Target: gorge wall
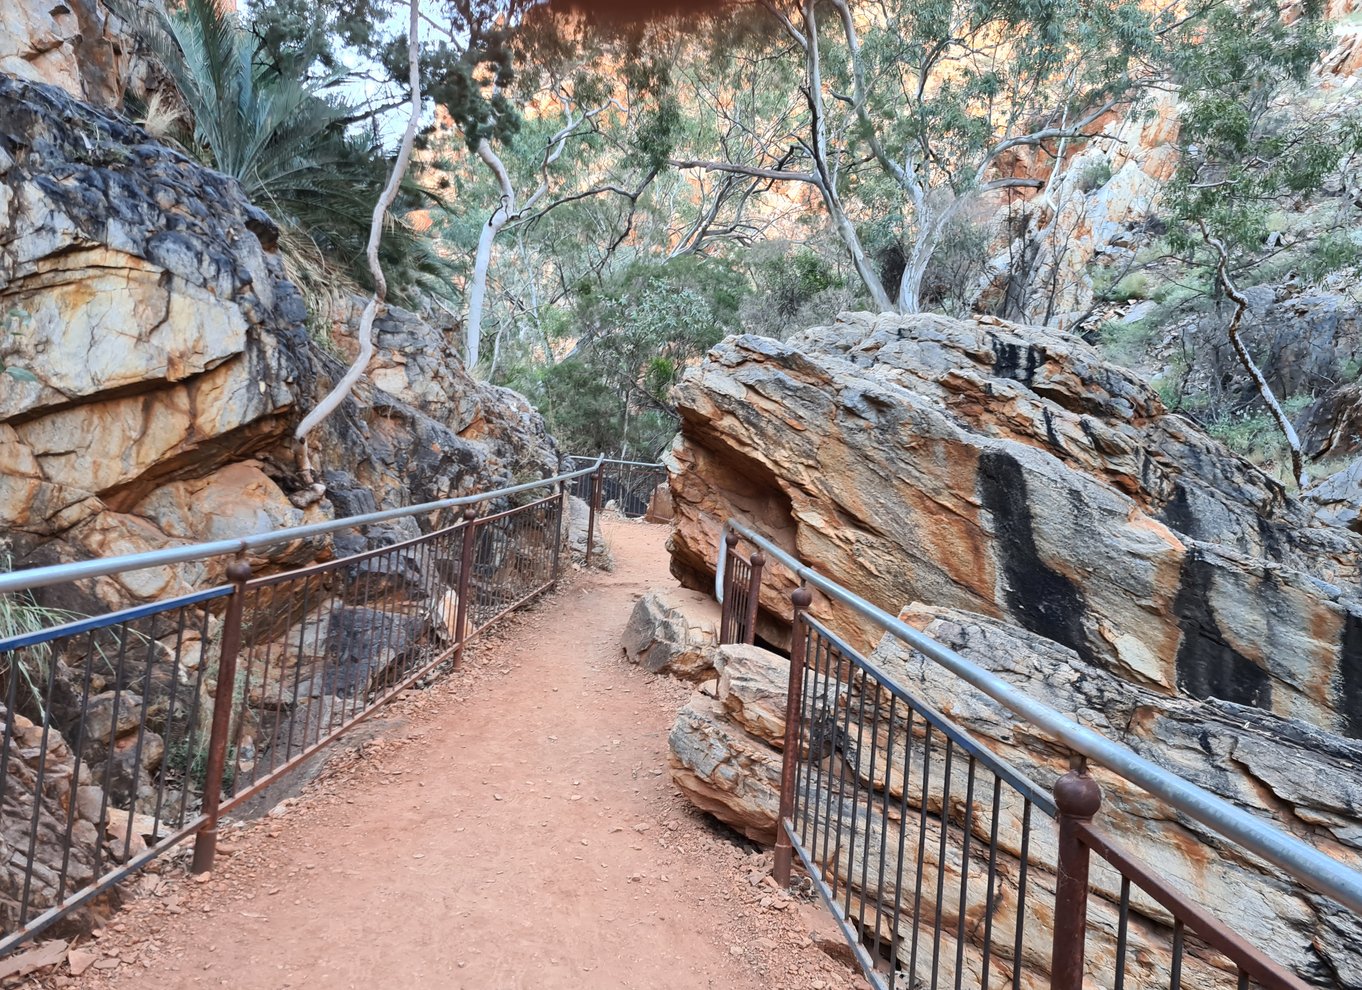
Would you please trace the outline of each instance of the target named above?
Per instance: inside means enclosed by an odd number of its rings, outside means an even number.
[[[1139,376],[1103,361],[1091,347],[1051,331],[988,320],[848,314],[783,343],[750,335],[727,338],[676,389],[683,429],[671,453],[673,572],[685,586],[712,593],[718,534],[726,517],[748,523],[812,566],[1038,699],[1355,868],[1362,868],[1362,555],[1362,537],[1329,499],[1301,499],[1165,407]],[[820,718],[851,719],[839,753],[861,788],[914,811],[870,829],[856,847],[900,849],[883,862],[839,846],[822,865],[851,887],[853,905],[892,902],[899,868],[917,906],[897,919],[905,946],[918,916],[923,940],[935,938],[932,918],[954,933],[961,890],[970,893],[964,943],[947,945],[944,976],[902,951],[895,961],[915,982],[952,981],[956,959],[971,986],[980,982],[987,929],[1025,932],[1025,954],[994,953],[995,977],[1044,988],[1051,968],[1048,926],[1055,881],[1053,823],[1044,818],[1023,846],[1020,807],[1003,802],[999,875],[1016,878],[1023,858],[1041,896],[1022,910],[1014,884],[985,897],[985,865],[947,856],[942,900],[935,853],[917,864],[913,849],[936,849],[940,835],[972,827],[982,847],[987,808],[943,807],[941,781],[908,783],[886,771],[889,756],[925,745],[893,717],[863,726],[859,714],[889,707],[860,677],[849,676],[828,696]],[[775,835],[788,660],[763,648],[712,646],[683,598],[652,596],[641,601],[624,646],[629,657],[715,687],[698,692],[679,714],[670,736],[672,779],[693,804],[761,842]],[[1354,918],[1099,767],[1104,800],[1099,823],[1164,878],[1314,986],[1362,987],[1362,934]],[[936,709],[1045,790],[1067,769],[1068,753],[996,703],[854,614],[816,593],[811,611],[924,704]],[[1171,917],[1137,895],[1127,985],[1168,985],[1173,966]],[[1110,986],[1119,877],[1100,867],[1095,871],[1086,978]],[[787,645],[791,574],[767,563],[758,635],[776,648]],[[1223,986],[1227,977],[1213,956],[1194,950],[1183,967],[1184,985]],[[965,769],[956,765],[948,793],[966,793]],[[854,800],[834,814],[859,822]]]
[[[1161,694],[1229,700],[1350,736],[1362,734],[1362,535],[1336,525],[1182,417],[1166,413],[1156,393],[1136,375],[1102,361],[1090,347],[1053,332],[996,322],[853,314],[782,343],[748,336],[727,339],[676,390],[684,426],[671,456],[676,522],[673,569],[684,584],[711,587],[718,528],[727,515],[752,523],[802,559],[872,601],[891,607],[919,601],[1003,620],[1070,648],[1084,660]],[[815,605],[861,648],[872,647],[878,632],[852,615]],[[775,567],[761,602],[770,617],[787,615],[790,578]],[[764,625],[766,637],[781,641],[778,618]]]
[[[283,274],[274,221],[244,198],[235,182],[166,147],[115,115],[76,100],[54,87],[0,75],[0,223],[9,233],[0,249],[0,310],[6,321],[0,364],[19,371],[0,376],[0,516],[16,565],[48,563],[226,537],[482,490],[552,474],[559,458],[540,418],[518,394],[475,381],[461,366],[451,334],[393,307],[377,323],[375,360],[357,393],[316,435],[313,457],[328,491],[319,503],[303,496],[291,434],[296,423],[340,375],[356,347],[352,327],[339,326],[328,349],[309,336],[303,299]],[[61,603],[81,613],[188,590],[222,578],[211,562],[134,573],[99,583],[94,600]],[[329,542],[273,548],[255,562],[260,569],[294,565],[336,552]],[[416,532],[408,521],[360,536],[340,536],[341,551]]]

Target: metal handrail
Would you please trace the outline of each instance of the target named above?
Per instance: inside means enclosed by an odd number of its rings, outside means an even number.
[[[716,578],[716,596],[722,604],[724,573],[728,547],[724,537],[730,529],[788,568],[798,578],[875,623],[1017,715],[1080,754],[1121,776],[1194,820],[1284,870],[1304,886],[1332,898],[1356,912],[1362,913],[1362,875],[1309,845],[1265,823],[1232,804],[1137,755],[1133,750],[1073,721],[899,619],[810,568],[753,529],[729,519],[720,534]]]
[[[32,568],[0,574],[0,593],[16,592],[72,581],[109,575],[143,568],[191,562],[221,555],[244,553],[281,543],[318,536],[341,530],[425,514],[444,509],[469,505],[571,480],[595,472],[606,462],[602,454],[589,466],[540,480],[482,493],[433,501],[414,506],[392,509],[240,537],[104,558]]]
[[[600,462],[606,464],[614,464],[628,466],[655,468],[662,468],[666,466],[663,462],[646,462],[626,460],[614,458],[610,458],[602,456]],[[570,459],[575,460],[586,460],[590,457],[578,455],[569,455]]]

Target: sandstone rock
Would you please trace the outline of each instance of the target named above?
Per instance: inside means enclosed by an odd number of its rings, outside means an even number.
[[[719,607],[712,599],[698,592],[678,588],[650,591],[637,602],[622,635],[622,645],[628,658],[653,673],[665,672],[688,680],[703,681],[715,677],[715,664],[712,652],[717,643],[721,615]]]
[[[134,552],[442,498],[551,475],[557,470],[558,455],[537,414],[515,393],[477,382],[463,369],[450,336],[411,313],[389,307],[377,323],[377,354],[371,376],[314,437],[312,458],[327,486],[326,499],[302,502],[291,429],[345,369],[343,362],[310,339],[302,297],[284,276],[274,221],[246,200],[237,184],[121,120],[68,98],[55,89],[0,75],[0,223],[8,232],[0,251],[0,312],[18,314],[0,344],[0,361],[31,372],[38,381],[0,380],[0,524],[12,533],[16,566],[26,566]],[[83,614],[193,590],[222,579],[221,561],[154,569],[41,593],[43,603]],[[253,561],[259,573],[411,537],[437,520],[408,520],[330,539],[272,549]],[[332,341],[344,352],[352,348],[358,304],[336,326]],[[87,356],[81,363],[55,359],[73,352]]]
[[[1311,458],[1350,456],[1362,453],[1362,382],[1353,382],[1325,393],[1304,412],[1299,428],[1303,453]]]
[[[7,761],[7,775],[0,802],[0,860],[6,867],[0,870],[0,928],[13,932],[19,925],[27,886],[27,921],[93,879],[98,836],[86,820],[72,822],[70,816],[79,813],[72,800],[71,783],[77,772],[77,762],[59,732],[48,731],[46,750],[39,746],[11,745]],[[0,722],[9,721],[20,727],[22,717],[0,709]],[[29,725],[38,733],[30,742],[41,743],[42,727]],[[79,780],[89,780],[89,769],[79,767]],[[26,882],[26,871],[20,867],[32,862],[31,881]],[[65,862],[67,874],[65,886],[61,886],[61,871]],[[68,854],[66,837],[69,823],[71,835]],[[38,788],[38,772],[42,770],[42,787]]]
[[[1303,493],[1303,499],[1315,507],[1316,519],[1326,525],[1346,528],[1362,533],[1362,458],[1353,462],[1347,467],[1312,486]]]
[[[1071,718],[1129,746],[1160,765],[1313,844],[1355,869],[1362,868],[1362,744],[1227,702],[1172,699],[1128,683],[1050,641],[984,616],[914,605],[902,616],[912,625]],[[1113,775],[1094,769],[1105,795],[1098,822],[1168,881],[1195,898],[1226,923],[1310,980],[1321,975],[1321,951],[1338,986],[1357,986],[1362,978],[1362,925],[1301,888],[1283,884],[1279,871],[1245,857],[1221,855],[1216,837]],[[911,693],[963,727],[1028,778],[1048,789],[1066,769],[1066,755],[987,697],[888,636],[870,658]],[[1094,876],[1094,888],[1108,912],[1120,895],[1117,877],[1105,866]],[[1052,868],[1054,839],[1048,819],[1031,845],[1040,869]],[[1160,907],[1144,900],[1136,906],[1153,924],[1168,922]],[[1003,829],[1003,843],[1016,854],[1020,837]],[[859,762],[864,773],[869,759],[863,752]]]
[[[669,483],[663,482],[657,486],[649,500],[645,518],[649,523],[668,523],[672,521],[674,512],[670,487]]]
[[[587,534],[590,522],[590,508],[585,501],[570,495],[564,519],[567,544],[574,560],[581,562],[585,560],[587,541]],[[598,514],[592,553],[592,565],[607,570],[613,569],[613,560],[610,554],[608,545],[605,541]]]
[[[123,35],[122,26],[100,0],[65,0],[60,4],[39,0],[10,0],[0,10],[0,71],[24,79],[57,85],[73,96],[91,103],[113,106],[121,102],[125,80],[130,69],[131,44]]]
[[[1102,361],[1090,347],[1051,332],[993,321],[848,314],[836,326],[812,329],[785,343],[748,336],[727,339],[675,391],[683,430],[670,456],[676,513],[672,570],[691,588],[711,588],[719,526],[730,515],[754,525],[811,565],[872,601],[923,601],[1003,618],[1076,650],[1083,659],[1164,694],[1209,697],[1255,706],[1351,735],[1362,735],[1362,600],[1362,541],[1356,533],[1322,526],[1278,484],[1176,415],[1137,376]],[[878,637],[865,621],[816,597],[813,611],[863,649]],[[775,567],[761,597],[765,623],[788,616],[789,576]]]
[[[143,698],[127,691],[108,691],[90,698],[84,718],[84,734],[92,741],[107,744],[117,737],[133,731],[142,723]]]
[[[779,804],[780,757],[768,745],[732,722],[719,701],[698,693],[679,714],[669,735],[671,777],[679,789],[696,806],[758,842],[773,843]]]
[[[762,648],[743,644],[727,644],[717,648],[716,664],[720,671],[717,695],[733,722],[755,736],[779,748],[783,747],[789,674],[789,660]]]

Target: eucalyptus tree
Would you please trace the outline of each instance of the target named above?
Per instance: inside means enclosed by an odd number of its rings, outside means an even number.
[[[1294,18],[1284,18],[1272,0],[1247,0],[1207,11],[1198,44],[1176,52],[1175,77],[1182,98],[1179,165],[1165,196],[1171,245],[1194,263],[1208,264],[1213,273],[1210,283],[1232,305],[1225,332],[1235,356],[1287,442],[1297,485],[1306,482],[1300,442],[1291,421],[1241,334],[1249,302],[1240,285],[1265,260],[1283,251],[1319,251],[1332,242],[1318,224],[1297,242],[1269,243],[1272,214],[1317,192],[1325,182],[1362,156],[1362,119],[1344,103],[1294,99],[1324,49],[1329,30],[1322,3],[1309,0]],[[1337,227],[1356,229],[1359,201],[1340,198]],[[1325,260],[1328,265],[1357,264],[1358,252],[1347,237],[1340,242],[1353,247]]]
[[[924,275],[952,222],[967,205],[988,193],[1043,186],[1042,178],[1016,165],[1024,153],[1046,159],[1058,143],[1092,140],[1104,116],[1138,98],[1158,72],[1152,61],[1160,20],[1174,15],[1148,11],[1139,0],[1055,0],[1041,4],[1016,0],[758,0],[772,27],[762,57],[787,59],[797,67],[790,90],[800,105],[784,127],[765,140],[757,161],[710,156],[703,147],[675,160],[676,166],[810,185],[817,195],[876,309],[914,313],[921,307]]]

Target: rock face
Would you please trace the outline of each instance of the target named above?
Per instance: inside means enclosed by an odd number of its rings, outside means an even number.
[[[56,85],[78,99],[102,106],[115,106],[122,101],[123,85],[131,69],[131,51],[118,20],[100,0],[8,0],[0,9],[0,71],[22,79]]]
[[[8,232],[0,251],[0,311],[8,319],[0,363],[21,373],[0,375],[0,523],[10,532],[16,564],[47,563],[238,535],[481,490],[554,473],[558,456],[539,416],[515,393],[475,382],[461,366],[449,335],[412,314],[391,308],[377,323],[376,357],[369,378],[316,435],[313,458],[328,489],[322,502],[301,500],[291,430],[343,370],[342,360],[358,346],[347,326],[334,333],[335,356],[309,337],[302,298],[283,276],[274,222],[244,198],[235,182],[150,139],[144,132],[49,87],[0,76],[0,225]],[[85,614],[221,581],[220,564],[209,563],[135,573],[99,583],[85,598],[59,604]],[[255,565],[268,571],[418,533],[418,522],[408,520],[330,541],[270,549]]]
[[[1161,695],[1219,699],[1262,709],[1347,735],[1362,737],[1362,539],[1349,530],[1325,525],[1280,485],[1162,406],[1155,392],[1133,374],[1104,362],[1088,346],[1041,329],[939,317],[848,314],[833,326],[812,329],[785,343],[745,335],[723,341],[675,390],[683,430],[670,456],[675,513],[673,570],[690,588],[712,588],[719,525],[729,516],[749,522],[811,565],[873,602],[928,602],[1005,620],[1074,650],[1084,661]],[[769,639],[788,610],[789,574],[772,566],[762,599]],[[878,634],[863,621],[816,598],[814,609],[859,648],[872,646]]]

